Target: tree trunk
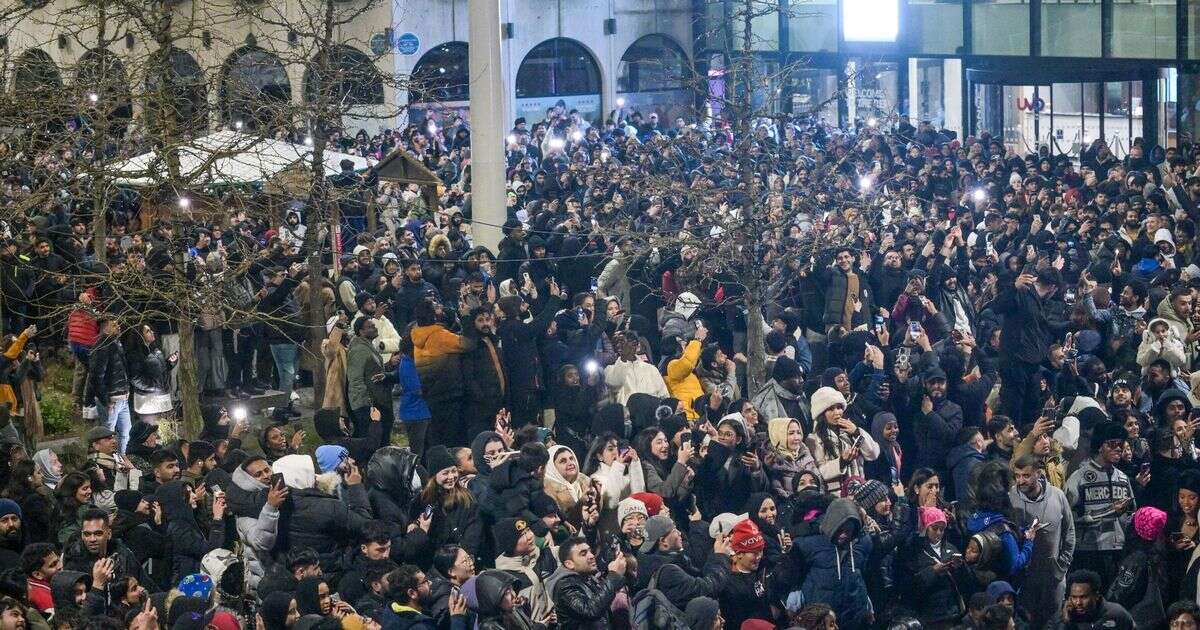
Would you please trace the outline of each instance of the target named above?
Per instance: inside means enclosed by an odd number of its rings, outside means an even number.
[[[308,258],[309,272],[308,279],[310,287],[308,298],[309,321],[307,323],[309,331],[307,352],[310,352],[313,378],[313,409],[321,409],[325,385],[324,359],[321,350],[321,345],[326,336],[325,322],[323,316],[323,283],[325,276],[325,269],[318,244]],[[315,230],[320,225],[311,226]]]
[[[180,392],[181,408],[181,437],[192,439],[199,435],[203,427],[203,423],[200,411],[198,366],[195,349],[195,323],[189,314],[181,312],[178,321],[180,341],[177,380]]]
[[[762,312],[762,306],[755,286],[745,294],[745,305],[747,309],[746,323],[747,329],[746,341],[747,345],[747,388],[746,397],[750,398],[759,391],[767,380],[764,329],[764,320]]]

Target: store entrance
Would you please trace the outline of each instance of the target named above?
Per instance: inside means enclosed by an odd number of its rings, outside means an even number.
[[[1017,85],[972,84],[972,105],[974,109],[975,133],[989,132],[1019,154],[1034,153],[1040,145],[1049,147],[1052,153],[1078,157],[1080,151],[1099,138],[1103,138],[1117,156],[1125,156],[1133,139],[1142,135],[1144,104],[1141,80],[1104,82],[1079,82]]]
[[[1088,72],[1079,70],[1026,68],[1018,70],[967,70],[970,124],[968,130],[976,135],[987,132],[1020,155],[1037,152],[1040,147],[1046,147],[1053,155],[1067,155],[1075,159],[1096,140],[1103,139],[1115,155],[1124,158],[1135,139],[1145,138],[1149,144],[1161,143],[1173,136],[1174,129],[1160,129],[1159,104],[1171,100],[1161,89],[1158,70],[1144,68],[1125,71]]]

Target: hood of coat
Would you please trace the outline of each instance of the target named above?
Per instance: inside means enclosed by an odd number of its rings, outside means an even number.
[[[183,480],[174,480],[159,487],[154,495],[163,508],[163,516],[168,521],[195,521],[194,509],[192,505],[189,488],[191,484]]]
[[[482,431],[471,442],[472,459],[477,471],[478,475],[486,477],[492,472],[492,468],[489,463],[485,460],[484,455],[485,448],[488,443],[494,440],[501,440],[499,434],[493,431]]]
[[[967,520],[967,528],[968,532],[973,534],[981,531],[994,524],[1005,521],[1005,516],[996,512],[978,511],[970,515]]]
[[[56,611],[79,609],[79,607],[75,600],[75,586],[82,581],[90,586],[91,581],[90,576],[80,572],[63,569],[54,575],[50,585],[52,598]]]
[[[232,481],[234,485],[243,490],[250,492],[254,492],[268,489],[266,485],[260,482],[248,473],[239,466],[234,469],[234,471],[231,476]]]
[[[847,524],[854,525],[851,539],[856,538],[861,530],[862,526],[858,508],[852,498],[840,498],[833,501],[826,510],[820,525],[820,532],[833,543],[838,532]]]
[[[314,428],[324,443],[334,443],[347,437],[340,423],[340,409],[336,408],[324,408],[316,411],[313,416]]]
[[[406,504],[421,485],[420,475],[417,469],[417,456],[405,447],[387,446],[375,451],[367,465],[367,477],[373,489],[381,492],[400,504]]]
[[[315,468],[312,458],[307,455],[294,454],[282,457],[273,464],[272,469],[274,473],[282,474],[285,484],[291,488],[300,490],[313,488],[315,483]]]
[[[498,570],[486,570],[479,575],[476,580],[476,595],[479,606],[478,610],[481,616],[488,617],[503,614],[502,603],[506,591],[513,588],[516,578],[507,572]]]

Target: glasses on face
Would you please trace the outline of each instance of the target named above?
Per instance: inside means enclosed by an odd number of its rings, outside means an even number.
[[[1123,449],[1124,445],[1124,440],[1113,439],[1111,440],[1107,440],[1102,444],[1105,448],[1117,450],[1119,449]]]

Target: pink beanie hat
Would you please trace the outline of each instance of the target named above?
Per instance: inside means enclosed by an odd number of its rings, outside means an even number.
[[[1167,514],[1163,511],[1155,507],[1147,506],[1135,511],[1132,518],[1133,527],[1137,535],[1144,540],[1152,542],[1160,536],[1167,522]]]
[[[918,508],[919,529],[922,533],[931,525],[939,523],[947,524],[947,518],[944,511],[936,507],[931,507],[923,506]]]

